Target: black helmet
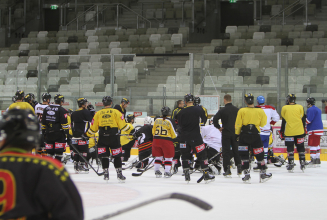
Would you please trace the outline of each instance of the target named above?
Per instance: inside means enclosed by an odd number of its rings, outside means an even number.
[[[249,93],[244,96],[245,98],[246,103],[250,105],[252,105],[254,102],[254,97],[252,93]]]
[[[13,109],[4,113],[2,118],[0,121],[0,135],[1,139],[6,139],[5,144],[1,147],[3,148],[6,146],[10,145],[14,147],[23,148],[26,150],[30,150],[35,147],[38,147],[40,139],[39,131],[40,129],[39,121],[32,111],[28,110],[18,109]]]
[[[195,100],[193,95],[191,94],[186,94],[184,97],[184,99],[185,103],[190,102],[194,102],[194,100]]]
[[[131,121],[136,117],[132,114],[128,114],[126,117],[126,121],[127,123],[131,123]]]
[[[24,101],[29,103],[30,102],[34,102],[35,97],[33,93],[29,93],[24,97]]]
[[[77,101],[78,106],[81,107],[83,107],[81,106],[87,104],[87,102],[88,102],[86,98],[79,98]]]
[[[94,111],[94,106],[91,104],[90,103],[87,107],[88,110],[90,111]]]
[[[111,105],[113,100],[112,99],[110,96],[104,96],[102,100],[102,102],[104,106],[108,106]]]
[[[33,102],[34,108],[38,103],[35,99]]]
[[[42,99],[45,103],[46,101],[51,99],[51,95],[48,93],[43,93],[42,95]]]
[[[315,105],[315,98],[311,97],[310,97],[306,99],[307,104],[314,105]]]
[[[17,90],[15,94],[16,98],[16,100],[22,100],[25,96],[25,95],[24,91],[20,90]]]
[[[60,94],[57,94],[54,98],[55,105],[56,104],[61,104],[61,102],[64,102],[64,96]]]
[[[293,103],[295,103],[296,99],[296,98],[295,94],[288,94],[288,96],[286,98],[286,104]]]
[[[170,115],[171,111],[169,107],[163,107],[161,110],[161,112],[163,116],[167,116]]]
[[[196,105],[200,105],[201,101],[200,97],[194,97],[194,104]]]
[[[129,104],[129,100],[127,98],[123,98],[121,101],[121,103]]]
[[[12,97],[12,101],[14,104],[17,100],[16,101],[16,96],[14,96]]]

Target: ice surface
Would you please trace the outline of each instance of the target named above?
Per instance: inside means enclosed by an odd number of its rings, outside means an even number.
[[[280,169],[269,163],[267,172],[273,173],[273,178],[266,183],[259,183],[259,172],[251,172],[251,184],[244,184],[236,174],[236,169],[232,169],[232,178],[225,178],[221,175],[217,176],[215,181],[208,184],[195,182],[202,174],[198,172],[191,175],[191,181],[188,185],[184,180],[181,169],[169,179],[155,177],[153,168],[139,177],[130,176],[136,169],[122,171],[127,179],[125,183],[119,183],[112,163],[110,166],[109,173],[110,177],[108,183],[94,173],[90,168],[90,174],[74,174],[72,162],[65,165],[79,190],[83,199],[85,219],[93,219],[162,195],[174,192],[183,193],[194,196],[207,202],[213,206],[212,211],[204,211],[184,201],[171,199],[154,203],[118,216],[112,219],[173,220],[189,219],[204,220],[217,219],[221,220],[270,219],[284,219],[288,220],[311,219],[320,220],[327,219],[326,209],[327,205],[327,162],[322,162],[321,168],[308,168],[302,174],[298,161],[293,173],[288,173],[284,164]]]

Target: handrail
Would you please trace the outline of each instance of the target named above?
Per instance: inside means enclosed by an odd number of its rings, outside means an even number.
[[[284,12],[290,9],[292,9],[297,5],[303,1],[304,0],[299,0],[293,3],[287,7],[285,8],[277,14],[271,17],[270,20],[271,20],[276,17],[278,17],[284,13],[286,13]]]
[[[304,5],[296,9],[293,13],[294,13],[305,7]],[[290,14],[286,16],[284,17],[286,18],[292,15],[293,14]],[[301,22],[300,20],[298,23]],[[282,20],[281,19],[281,21],[282,21]]]
[[[71,23],[75,22],[75,19],[77,21],[79,17],[84,16],[86,16],[84,15],[96,6],[97,5],[94,5],[92,6],[88,9],[86,10],[81,14],[65,25],[66,26],[70,25]]]
[[[146,18],[143,16],[139,14],[125,5],[121,3],[118,3],[118,5],[120,5],[124,7],[126,7],[124,8],[132,12],[138,16],[139,16],[143,19],[149,22],[150,26],[151,29],[151,21]],[[159,20],[155,19],[156,20],[160,22]]]

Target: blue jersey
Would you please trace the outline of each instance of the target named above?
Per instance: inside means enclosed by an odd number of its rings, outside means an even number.
[[[323,125],[321,117],[321,110],[317,107],[314,104],[312,107],[308,108],[307,113],[306,121],[307,125],[307,130],[308,132],[313,131],[323,131]]]

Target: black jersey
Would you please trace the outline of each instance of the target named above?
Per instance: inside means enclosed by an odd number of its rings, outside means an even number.
[[[63,130],[65,134],[69,134],[69,124],[67,118],[68,114],[67,110],[59,105],[53,104],[54,105],[50,105],[44,109],[42,117],[42,130],[44,130],[46,134],[62,132]]]
[[[224,129],[222,131],[222,135],[228,135],[232,136],[235,135],[235,123],[237,115],[237,114],[239,110],[238,108],[232,105],[232,103],[227,103],[224,108],[220,109],[216,114],[213,119],[213,123],[216,128],[219,129],[222,127],[219,124],[219,119],[221,119],[222,125]]]
[[[2,199],[2,212],[0,212],[0,219],[15,219],[38,220],[52,219],[69,220],[83,220],[83,208],[81,198],[74,184],[70,178],[68,173],[60,162],[51,158],[34,155],[27,153],[21,149],[15,148],[0,151],[0,174],[2,185],[0,192]]]
[[[177,117],[179,128],[179,136],[181,141],[202,140],[201,134],[200,131],[200,124],[201,120],[206,122],[206,117],[205,112],[201,107],[195,106],[184,107],[178,114]]]
[[[153,140],[152,130],[153,126],[151,125],[144,125],[144,126],[137,130],[136,134],[138,138],[138,143],[139,145],[150,141],[152,142]]]
[[[204,106],[200,105],[196,106],[202,108],[205,113],[205,119],[204,121],[201,117],[201,121],[200,124],[201,126],[205,126],[205,125],[207,121],[208,116],[207,111],[207,110]]]
[[[122,114],[124,117],[125,119],[126,117],[126,109],[123,109],[121,105],[115,105],[114,108],[115,109],[122,113]]]
[[[78,109],[71,114],[71,121],[72,127],[73,137],[80,137],[84,134],[86,133],[90,126],[90,124],[93,118],[90,111],[86,109]]]
[[[182,108],[179,107],[175,108],[172,112],[171,119],[175,120],[176,126],[178,124],[177,119],[177,117],[178,113],[182,110],[180,109],[184,109]]]

